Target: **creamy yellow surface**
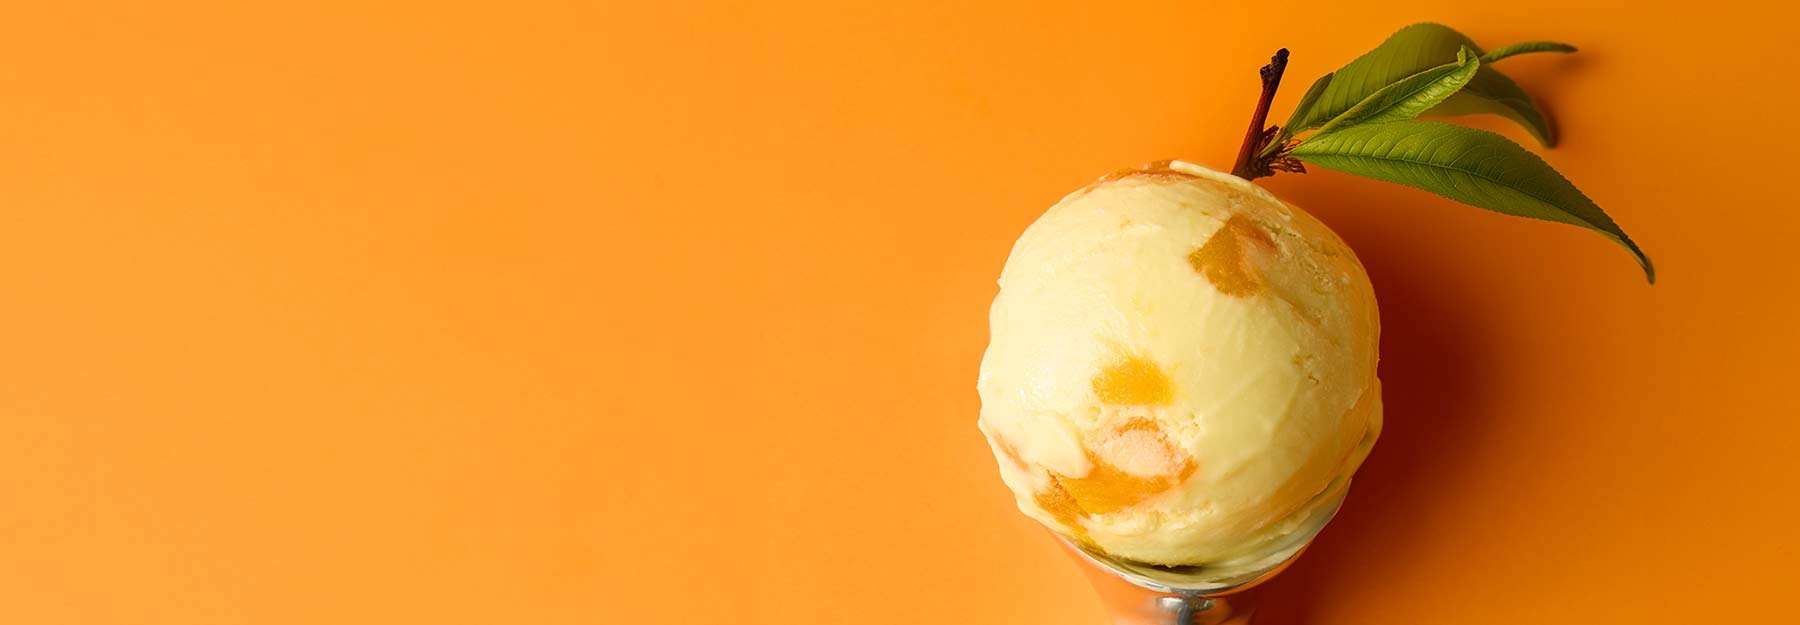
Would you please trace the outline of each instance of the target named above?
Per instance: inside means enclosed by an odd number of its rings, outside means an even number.
[[[1110,176],[1061,200],[1025,231],[1013,248],[991,310],[991,340],[980,370],[981,427],[998,457],[1002,475],[1024,512],[1061,533],[1118,557],[1156,564],[1212,564],[1253,557],[1298,526],[1306,514],[1333,499],[1368,452],[1381,426],[1381,401],[1376,373],[1378,318],[1369,279],[1351,251],[1320,222],[1240,178],[1179,161]]]

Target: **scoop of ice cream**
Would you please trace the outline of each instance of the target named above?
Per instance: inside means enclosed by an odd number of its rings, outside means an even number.
[[[1214,564],[1255,557],[1297,529],[1312,512],[1335,501],[1379,434],[1382,410],[1376,368],[1379,319],[1369,279],[1351,250],[1321,222],[1240,178],[1179,161],[1115,173],[1064,198],[1027,229],[1011,250],[991,312],[991,339],[980,370],[981,428],[999,460],[1001,474],[1025,513],[1064,535],[1119,558],[1160,565]]]

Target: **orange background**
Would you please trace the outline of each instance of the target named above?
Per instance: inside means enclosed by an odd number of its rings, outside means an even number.
[[[1700,616],[1766,622],[1791,616],[1797,552],[1796,243],[1791,13],[1772,4],[1709,2],[1706,10],[1587,9],[1560,2],[1266,2],[602,3],[7,3],[0,11],[6,91],[0,109],[0,622],[41,624],[382,623],[1097,623],[1101,612],[1080,574],[1014,506],[977,431],[974,383],[994,280],[1016,234],[1061,195],[1119,167],[1171,156],[1228,165],[1255,98],[1255,69],[1280,45],[1294,49],[1278,119],[1309,83],[1413,20],[1445,21],[1489,46],[1545,37],[1577,43],[1582,54],[1511,59],[1503,67],[1544,100],[1566,136],[1546,157],[1607,207],[1659,262],[1661,283],[1649,288],[1626,254],[1590,232],[1490,215],[1417,192],[1327,172],[1274,178],[1267,186],[1326,220],[1361,252],[1383,304],[1388,427],[1341,515],[1306,558],[1270,588],[1267,623],[1691,622]]]

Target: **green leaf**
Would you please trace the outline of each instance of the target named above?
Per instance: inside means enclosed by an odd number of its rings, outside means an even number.
[[[1482,56],[1481,61],[1485,63],[1491,63],[1520,54],[1543,52],[1572,53],[1578,49],[1571,45],[1557,42],[1545,41],[1537,41],[1535,42],[1525,42],[1501,47]]]
[[[1290,154],[1305,163],[1425,190],[1457,201],[1506,214],[1571,224],[1594,230],[1624,246],[1635,256],[1650,282],[1654,283],[1654,268],[1647,256],[1600,207],[1535,154],[1497,134],[1444,123],[1413,120],[1383,124],[1353,126],[1313,137],[1295,148]]]
[[[1279,147],[1299,130],[1297,126],[1304,112],[1311,109],[1330,83],[1335,73],[1328,73],[1316,80],[1302,96],[1289,118],[1287,123],[1282,126],[1279,136],[1271,142],[1265,152],[1271,152]]]
[[[1296,133],[1322,126],[1387,86],[1423,71],[1451,62],[1462,48],[1467,47],[1479,53],[1480,49],[1472,40],[1449,27],[1433,23],[1421,23],[1402,28],[1373,50],[1338,70],[1310,106],[1296,109],[1286,130]],[[1488,66],[1483,66],[1461,91],[1456,93],[1424,114],[1439,116],[1494,114],[1504,116],[1522,125],[1545,146],[1554,145],[1554,137],[1548,123],[1527,94],[1509,78]]]
[[[1466,85],[1477,72],[1481,64],[1478,54],[1466,47],[1459,51],[1457,61],[1421,72],[1383,88],[1319,128],[1320,134],[1355,125],[1385,123],[1412,119],[1448,98]]]
[[[1510,119],[1524,128],[1545,147],[1554,147],[1556,140],[1553,130],[1544,116],[1524,89],[1509,78],[1484,66],[1463,89],[1426,113],[1430,116],[1448,117],[1483,114],[1494,114]]]
[[[1334,77],[1335,73],[1327,73],[1314,82],[1304,94],[1298,103],[1293,115],[1299,115],[1301,111],[1309,110],[1322,95]],[[1290,116],[1289,125],[1295,123],[1295,117]]]

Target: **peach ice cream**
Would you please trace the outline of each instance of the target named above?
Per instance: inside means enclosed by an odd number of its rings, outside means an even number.
[[[1025,513],[1066,537],[1118,558],[1159,565],[1217,564],[1257,557],[1296,530],[1309,515],[1335,502],[1378,435],[1382,411],[1377,368],[1378,317],[1370,282],[1352,251],[1318,220],[1240,178],[1176,160],[1116,173],[1066,197],[1025,230],[1005,265],[990,315],[991,339],[980,369],[981,426],[999,460],[1001,475]]]

